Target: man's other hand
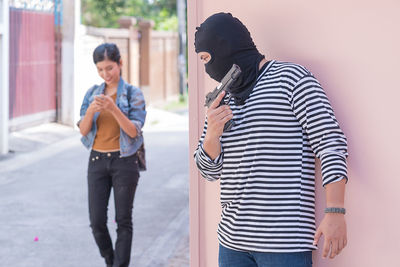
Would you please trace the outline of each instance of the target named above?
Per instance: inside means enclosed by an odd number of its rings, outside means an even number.
[[[319,227],[318,228],[314,238],[314,245],[316,245],[321,236],[324,235],[324,241],[323,252],[322,256],[325,260],[329,254],[329,258],[333,259],[334,257],[338,255],[347,244],[347,229],[344,214],[334,213],[326,213]]]

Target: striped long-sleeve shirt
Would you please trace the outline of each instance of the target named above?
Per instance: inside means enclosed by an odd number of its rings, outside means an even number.
[[[205,153],[202,143],[207,130],[207,122],[194,155],[196,163],[203,177],[211,181],[220,180],[221,193],[220,198],[222,209],[221,219],[218,228],[218,239],[222,245],[236,250],[266,252],[296,252],[317,249],[312,245],[315,232],[315,156],[321,160],[323,186],[347,178],[347,139],[340,128],[328,99],[321,85],[307,69],[297,64],[271,60],[258,78],[257,84],[243,105],[237,107],[232,99],[229,104],[233,112],[234,127],[229,132],[224,132],[220,139],[222,150],[220,155],[213,160]]]

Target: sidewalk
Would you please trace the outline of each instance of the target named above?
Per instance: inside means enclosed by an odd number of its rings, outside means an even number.
[[[69,127],[53,123],[39,126],[12,133],[10,137],[10,154],[0,157],[0,237],[2,266],[29,267],[52,267],[56,262],[59,267],[75,266],[94,267],[104,266],[90,231],[87,210],[87,195],[86,174],[88,151],[79,143],[80,134]],[[189,266],[188,156],[188,117],[148,107],[148,114],[144,131],[148,165],[148,171],[142,172],[134,205],[134,233],[131,266],[155,266],[178,267]],[[114,203],[111,195],[109,211],[109,226],[112,237],[115,243]]]
[[[149,107],[147,109],[147,113],[146,122],[144,128],[143,127],[144,132],[167,131],[189,131],[188,124],[189,120],[188,116],[188,112],[180,112],[183,114],[178,114],[160,109]]]

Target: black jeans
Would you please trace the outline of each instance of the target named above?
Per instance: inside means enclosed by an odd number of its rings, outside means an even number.
[[[115,267],[125,267],[129,266],[131,252],[132,236],[133,231],[132,220],[132,216],[133,202],[139,176],[138,167],[138,162],[136,154],[128,157],[120,157],[120,152],[102,153],[91,150],[88,167],[88,192],[89,208],[90,226],[96,242],[99,248],[101,256],[105,258],[106,264]],[[117,238],[114,251],[107,225],[107,211],[111,188],[114,190],[114,199],[116,212],[117,234]]]

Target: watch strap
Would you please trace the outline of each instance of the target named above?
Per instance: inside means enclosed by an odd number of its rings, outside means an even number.
[[[328,207],[324,209],[325,213],[337,213],[344,214],[346,213],[346,209],[344,208],[332,207]]]

